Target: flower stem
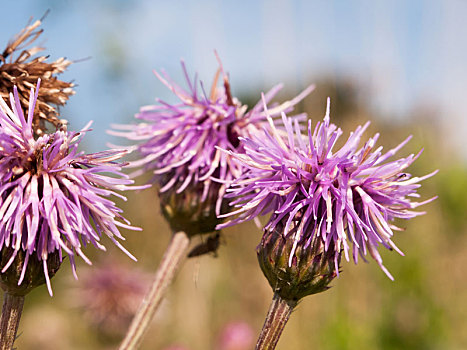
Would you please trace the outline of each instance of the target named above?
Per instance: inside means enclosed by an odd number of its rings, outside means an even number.
[[[12,295],[5,291],[4,295],[4,299],[0,323],[0,350],[11,350],[13,346],[16,336],[17,331],[21,316],[24,303],[24,296]]]
[[[260,335],[256,345],[256,350],[271,350],[275,349],[284,328],[294,308],[297,304],[297,301],[284,300],[276,293],[275,293]]]
[[[144,298],[123,341],[120,346],[119,350],[132,349],[137,349],[142,340],[157,309],[176,273],[187,255],[187,251],[190,240],[188,236],[185,232],[181,231],[173,235],[156,273],[154,281],[149,291]]]

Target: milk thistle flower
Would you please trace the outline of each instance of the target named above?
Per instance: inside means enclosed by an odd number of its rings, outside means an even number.
[[[158,105],[143,107],[136,118],[145,121],[137,125],[115,125],[111,134],[142,142],[132,148],[140,153],[142,158],[129,165],[140,168],[131,175],[137,176],[149,171],[154,174],[151,182],[158,185],[162,212],[175,233],[159,269],[152,293],[157,294],[148,297],[152,302],[147,302],[141,307],[157,307],[163,292],[157,288],[166,288],[173,276],[164,271],[168,269],[174,274],[180,261],[170,254],[176,254],[180,258],[185,257],[190,238],[196,235],[212,232],[220,221],[216,216],[223,210],[228,209],[228,202],[224,197],[227,185],[243,173],[241,164],[231,161],[230,157],[218,148],[241,152],[242,146],[239,141],[239,137],[247,137],[267,126],[266,115],[261,101],[250,110],[232,95],[229,80],[219,61],[219,67],[208,95],[201,82],[199,91],[197,76],[192,82],[182,61],[182,69],[189,89],[185,89],[173,82],[167,74],[155,72],[160,81],[168,87],[180,101],[172,105],[157,98]],[[142,323],[149,321],[139,319],[139,314],[144,315],[153,314],[141,309],[120,349],[133,348],[139,340],[145,327]],[[279,117],[282,111],[288,112],[314,88],[310,86],[294,99],[270,106],[270,118]],[[268,104],[280,89],[280,84],[266,94],[265,100]],[[222,75],[223,83],[219,87],[218,80]],[[164,278],[164,283],[157,277]]]
[[[35,135],[41,135],[48,130],[47,122],[52,125],[54,130],[67,123],[65,119],[60,119],[57,108],[64,105],[70,96],[74,94],[74,83],[59,80],[57,76],[66,70],[73,62],[63,57],[51,62],[47,62],[49,56],[37,54],[45,49],[32,44],[43,34],[43,29],[39,29],[42,20],[37,20],[29,24],[16,35],[12,39],[0,55],[0,98],[7,99],[14,86],[17,88],[19,99],[23,106],[27,106],[29,102],[29,91],[36,83],[39,78],[44,79],[36,101],[36,111],[33,117],[32,125]]]
[[[302,134],[298,121],[294,121],[282,114],[286,137],[276,128],[270,118],[270,130],[265,130],[260,137],[240,139],[244,145],[244,153],[227,152],[246,167],[245,173],[233,183],[228,196],[234,200],[230,203],[238,209],[222,216],[239,215],[229,222],[217,226],[220,228],[253,219],[260,215],[271,214],[264,228],[264,235],[257,249],[260,266],[276,294],[268,316],[278,316],[283,327],[297,301],[307,295],[327,290],[327,286],[338,273],[341,254],[357,263],[359,255],[363,260],[368,252],[390,279],[394,279],[382,263],[382,259],[377,249],[379,245],[403,254],[392,241],[393,232],[400,229],[391,222],[396,218],[409,219],[422,214],[412,210],[434,199],[416,203],[411,199],[419,196],[416,191],[420,186],[419,182],[435,174],[436,172],[420,177],[413,177],[404,170],[417,159],[421,152],[396,160],[388,160],[410,140],[410,137],[388,152],[382,154],[382,147],[376,148],[377,134],[359,149],[359,142],[369,123],[358,127],[339,150],[332,151],[343,131],[330,122],[330,102],[328,98],[326,114],[323,121],[317,123],[314,129],[308,120],[307,136]],[[263,334],[257,345],[260,349],[277,343],[281,329],[277,334]],[[272,326],[267,318],[263,332]]]
[[[134,260],[134,257],[119,243],[118,239],[124,240],[117,227],[139,230],[122,217],[120,209],[108,197],[112,195],[123,198],[116,190],[126,190],[134,182],[121,172],[121,165],[114,162],[128,152],[113,150],[90,154],[86,154],[78,151],[78,145],[86,130],[79,132],[71,132],[61,130],[35,138],[33,128],[33,117],[40,83],[39,79],[36,91],[31,88],[27,117],[25,119],[17,88],[10,96],[11,108],[0,98],[0,207],[0,220],[1,284],[6,296],[22,298],[33,288],[43,283],[47,284],[50,295],[52,295],[50,279],[59,267],[66,253],[69,258],[73,273],[76,277],[75,256],[79,256],[89,264],[92,264],[82,251],[83,245],[91,244],[104,251],[104,246],[99,242],[104,234]],[[2,326],[2,340],[6,337]]]

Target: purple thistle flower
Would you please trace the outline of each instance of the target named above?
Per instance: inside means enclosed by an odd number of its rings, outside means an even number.
[[[404,171],[421,153],[396,160],[388,160],[410,140],[410,136],[399,145],[386,153],[382,153],[382,147],[375,148],[379,133],[370,139],[359,149],[358,144],[369,123],[358,127],[339,150],[332,151],[342,131],[330,122],[330,102],[328,98],[326,114],[323,122],[318,122],[314,129],[308,120],[308,135],[302,135],[298,121],[282,116],[286,131],[286,135],[275,127],[269,118],[271,131],[265,130],[261,136],[256,138],[242,138],[246,154],[241,154],[230,151],[226,152],[231,155],[246,167],[246,172],[234,183],[227,196],[234,199],[231,203],[237,210],[220,216],[240,215],[227,223],[218,225],[218,229],[255,218],[263,214],[271,213],[271,217],[264,227],[265,233],[274,231],[277,227],[281,227],[283,236],[292,241],[288,265],[293,266],[294,253],[298,246],[302,249],[313,249],[312,245],[323,245],[325,251],[332,251],[337,274],[341,252],[348,260],[351,253],[355,263],[369,252],[389,278],[394,279],[382,263],[382,259],[377,249],[380,244],[403,255],[392,241],[393,230],[402,230],[392,223],[395,218],[409,219],[422,214],[413,210],[419,206],[432,201],[435,197],[423,202],[412,202],[412,198],[420,197],[416,191],[420,186],[419,182],[434,175],[436,171],[422,177],[413,177]]]
[[[188,91],[176,84],[164,73],[155,73],[159,80],[169,88],[181,102],[173,105],[156,98],[158,105],[143,107],[136,117],[146,122],[136,125],[116,125],[115,128],[122,131],[110,131],[113,135],[125,137],[133,141],[144,141],[133,148],[139,151],[143,158],[130,164],[131,167],[143,167],[132,175],[137,176],[147,171],[155,174],[152,182],[160,184],[160,194],[174,192],[181,195],[186,189],[193,188],[199,191],[200,203],[214,199],[216,213],[220,213],[223,202],[226,185],[242,174],[242,164],[231,161],[230,157],[218,149],[241,151],[240,137],[248,137],[262,128],[266,124],[266,115],[261,101],[249,111],[231,94],[229,81],[220,65],[208,96],[202,83],[199,92],[197,76],[192,83],[182,60],[182,67],[187,83]],[[280,112],[288,112],[314,88],[310,86],[295,98],[280,105],[274,105],[268,112],[271,118],[280,116]],[[280,84],[266,94],[265,101],[269,102],[281,88]],[[223,87],[216,86],[221,72],[223,76]]]
[[[79,255],[90,265],[90,260],[83,254],[82,247],[89,243],[102,250],[106,249],[100,242],[103,233],[130,257],[136,260],[116,239],[124,240],[117,227],[139,230],[120,215],[122,211],[108,197],[112,195],[126,199],[114,191],[128,189],[128,185],[134,183],[126,175],[120,172],[122,165],[114,162],[128,152],[121,150],[112,150],[91,154],[78,153],[78,145],[85,130],[78,132],[69,132],[61,130],[34,139],[32,125],[34,109],[40,84],[39,79],[36,91],[31,89],[27,120],[23,113],[16,87],[10,96],[11,108],[0,98],[0,214],[0,249],[9,248],[14,251],[0,272],[4,274],[11,266],[19,252],[25,255],[24,263],[17,283],[19,287],[23,281],[31,256],[43,265],[43,270],[49,293],[52,294],[47,264],[50,257],[58,254],[60,262],[64,251],[68,254],[75,279],[76,273],[75,255]]]

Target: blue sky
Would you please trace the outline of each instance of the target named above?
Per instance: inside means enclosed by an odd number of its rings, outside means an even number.
[[[439,140],[448,139],[463,149],[466,160],[467,106],[464,102],[467,91],[467,1],[429,1],[288,1],[274,0],[252,1],[219,1],[209,0],[187,1],[161,1],[139,0],[125,1],[17,0],[2,5],[7,14],[0,23],[0,42],[4,43],[23,27],[29,17],[39,18],[48,9],[52,10],[43,24],[45,44],[53,59],[64,55],[72,59],[93,58],[72,66],[65,78],[78,82],[77,93],[62,112],[74,128],[82,127],[90,118],[95,121],[93,133],[87,137],[91,150],[101,150],[110,139],[105,132],[111,122],[127,122],[142,104],[151,104],[155,96],[169,98],[167,92],[152,74],[152,70],[164,68],[176,79],[181,78],[179,59],[184,58],[191,72],[197,71],[208,84],[216,68],[213,50],[217,49],[230,76],[234,91],[254,91],[281,82],[298,89],[323,76],[350,76],[368,88],[361,95],[376,113],[398,120],[404,119],[415,107],[424,104],[438,108],[437,114],[445,127]]]

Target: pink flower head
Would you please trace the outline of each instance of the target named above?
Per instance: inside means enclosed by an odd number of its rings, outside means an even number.
[[[73,272],[76,278],[75,254],[81,256],[87,263],[92,264],[82,251],[83,246],[89,243],[102,250],[106,248],[100,243],[102,235],[105,235],[134,260],[132,255],[124,249],[117,239],[124,240],[117,227],[139,230],[122,217],[121,210],[108,197],[112,195],[126,199],[114,190],[126,190],[133,181],[120,171],[122,166],[115,161],[128,152],[121,150],[111,150],[87,155],[78,151],[78,145],[86,130],[79,132],[71,132],[60,130],[34,139],[32,125],[34,109],[40,84],[39,79],[36,92],[31,88],[29,108],[26,120],[22,109],[16,88],[10,96],[11,108],[0,98],[0,250],[10,246],[14,251],[10,259],[2,268],[2,274],[9,268],[20,250],[26,253],[21,275],[18,286],[23,280],[30,256],[35,254],[38,260],[42,262],[46,281],[50,294],[52,293],[47,266],[47,260],[50,254],[58,253],[61,261],[63,252],[68,254]]]
[[[230,203],[238,209],[223,216],[239,214],[237,218],[217,226],[218,229],[271,213],[270,218],[263,230],[270,233],[278,226],[283,228],[283,236],[293,240],[289,261],[290,266],[298,244],[303,248],[309,247],[315,238],[319,238],[327,251],[331,245],[334,250],[335,271],[338,271],[339,258],[342,251],[348,261],[351,253],[355,263],[369,252],[390,279],[394,279],[382,264],[382,259],[377,249],[379,245],[401,252],[392,241],[394,230],[401,230],[391,222],[396,218],[409,219],[422,214],[413,210],[419,206],[433,200],[433,198],[423,202],[413,202],[413,198],[419,197],[417,190],[420,186],[419,182],[434,175],[436,171],[422,177],[413,177],[404,171],[421,153],[390,161],[389,159],[409,141],[410,137],[393,149],[385,153],[376,144],[379,134],[368,140],[362,147],[358,146],[361,138],[369,123],[358,127],[339,150],[332,150],[343,131],[330,122],[330,99],[323,122],[318,122],[313,130],[309,120],[307,136],[302,134],[298,121],[282,116],[286,131],[285,135],[275,127],[270,118],[270,131],[266,129],[260,137],[240,139],[244,145],[245,153],[226,152],[243,164],[247,170],[233,185],[227,197],[236,198]]]
[[[182,67],[188,88],[187,90],[174,83],[167,74],[154,72],[160,81],[169,88],[180,101],[173,105],[156,98],[158,105],[142,107],[136,118],[145,122],[137,125],[119,125],[113,126],[122,131],[110,131],[113,135],[125,137],[133,141],[144,141],[133,148],[143,156],[140,160],[133,162],[130,166],[143,168],[133,174],[136,176],[148,171],[155,174],[153,181],[159,184],[161,193],[171,190],[179,194],[191,186],[203,185],[200,202],[204,202],[208,198],[211,187],[217,191],[216,212],[219,213],[225,192],[226,184],[242,174],[242,164],[231,161],[227,154],[219,150],[218,147],[226,150],[241,151],[240,137],[249,137],[267,124],[265,112],[261,101],[250,110],[231,94],[229,81],[220,65],[209,94],[204,90],[204,86],[200,82],[201,92],[199,90],[197,76],[192,82],[182,61]],[[295,98],[280,105],[273,105],[269,111],[270,117],[278,117],[282,111],[289,112],[295,104],[313,90],[311,85]],[[265,100],[269,103],[281,88],[280,84],[266,94]],[[221,72],[223,76],[223,86],[216,85]],[[214,187],[213,181],[223,185]]]

